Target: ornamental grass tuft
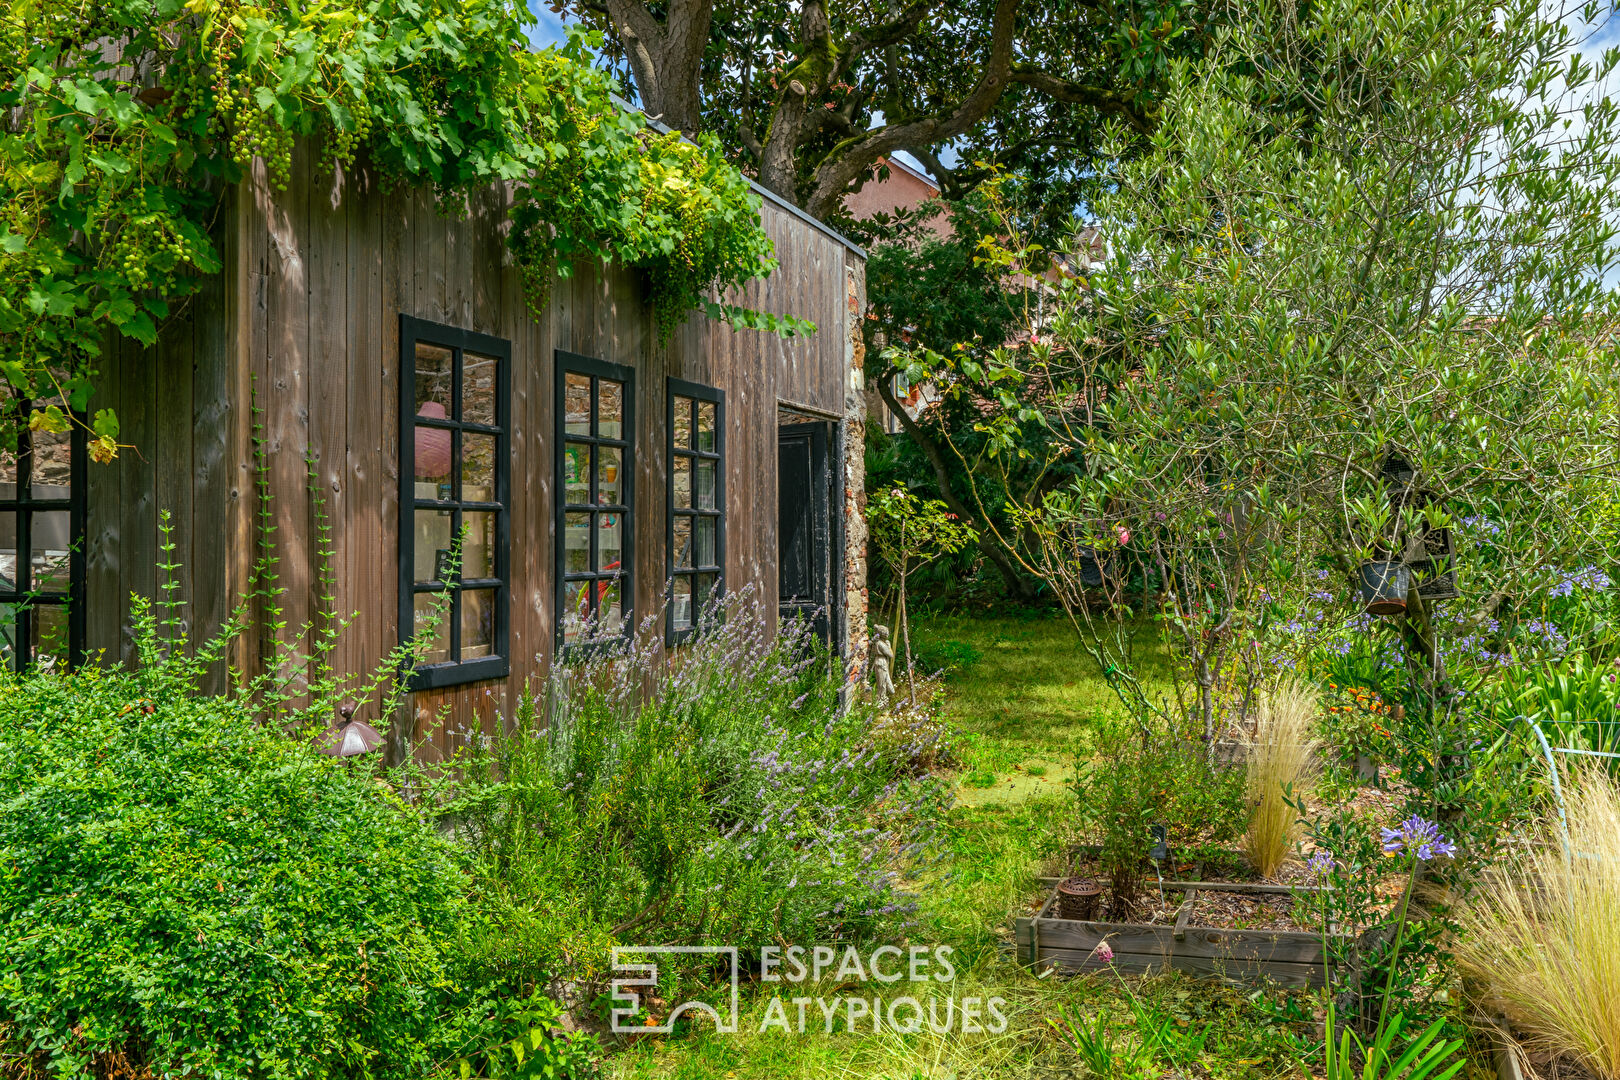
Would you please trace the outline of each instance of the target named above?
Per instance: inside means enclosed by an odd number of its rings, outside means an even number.
[[[1484,881],[1480,894],[1461,916],[1462,933],[1454,947],[1459,966],[1478,990],[1483,1008],[1504,1015],[1534,1048],[1573,1060],[1605,1080],[1620,1080],[1620,787],[1601,771],[1594,769],[1577,774],[1566,790],[1569,856],[1557,837]]]
[[[1296,684],[1283,684],[1263,702],[1247,764],[1247,795],[1250,812],[1243,850],[1262,877],[1273,877],[1293,851],[1299,837],[1295,810],[1286,802],[1286,791],[1304,783],[1314,773],[1316,744],[1311,735],[1317,707],[1316,690]]]

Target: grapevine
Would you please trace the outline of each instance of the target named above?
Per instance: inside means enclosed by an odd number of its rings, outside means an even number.
[[[444,206],[465,205],[470,192],[504,181],[515,191],[509,241],[532,307],[545,305],[552,279],[580,261],[612,260],[641,270],[659,332],[666,336],[692,309],[773,269],[773,250],[758,221],[759,202],[711,139],[694,143],[655,133],[613,103],[613,81],[589,65],[590,39],[576,33],[563,47],[534,52],[521,48],[529,9],[513,0],[53,0],[13,0],[0,15],[0,363],[0,375],[24,397],[61,402],[51,420],[86,408],[103,348],[119,334],[150,346],[164,323],[220,264],[212,235],[221,193],[256,167],[274,188],[287,187],[298,146],[312,146],[324,171],[368,161],[385,183],[432,186]],[[97,461],[116,455],[116,417],[106,412],[95,427]]]

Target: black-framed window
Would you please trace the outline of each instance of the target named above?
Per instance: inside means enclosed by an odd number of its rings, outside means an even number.
[[[566,651],[611,644],[629,636],[632,619],[633,577],[634,372],[630,368],[557,350],[557,386],[556,526],[558,575],[558,643]]]
[[[671,377],[668,381],[669,476],[667,506],[667,538],[669,590],[666,639],[669,644],[679,644],[693,634],[706,607],[723,593],[725,552],[724,439],[724,392]]]
[[[510,342],[501,339],[400,315],[401,391],[399,590],[401,639],[427,632],[429,641],[411,682],[414,690],[507,676],[509,672]],[[456,538],[461,537],[459,566],[455,566]],[[429,631],[428,624],[435,610],[443,612]]]
[[[83,661],[85,636],[86,439],[82,416],[65,433],[28,428],[34,402],[9,396],[0,407],[0,651],[8,668],[15,671],[37,665],[59,669],[76,666]]]

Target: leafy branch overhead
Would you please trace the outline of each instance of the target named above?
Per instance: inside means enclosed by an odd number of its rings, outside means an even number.
[[[876,5],[825,0],[747,2],[732,0],[554,0],[553,7],[605,32],[607,57],[623,66],[648,112],[681,131],[716,131],[768,188],[822,218],[836,218],[846,193],[872,177],[895,151],[912,152],[941,181],[946,197],[959,198],[1001,169],[1017,171],[1050,196],[1053,226],[1060,227],[1094,176],[1103,122],[1116,117],[1144,135],[1159,123],[1159,90],[1174,58],[1200,55],[1210,38],[1213,4],[1197,0],[1060,0],[1036,5],[1023,0],[977,0],[949,5],[932,0]]]
[[[575,34],[563,48],[531,52],[521,46],[528,10],[508,0],[421,4],[405,0],[315,0],[311,2],[15,0],[0,15],[0,372],[23,395],[82,410],[89,401],[97,357],[115,332],[150,346],[164,320],[222,264],[210,233],[222,191],[260,162],[271,185],[288,184],[295,141],[308,139],[322,150],[322,168],[347,167],[363,157],[386,182],[431,185],[446,206],[463,206],[472,192],[503,181],[515,190],[510,243],[534,307],[544,303],[553,273],[567,274],[575,260],[614,260],[643,270],[659,331],[666,333],[690,311],[774,268],[773,247],[758,223],[759,201],[710,136],[693,141],[656,133],[612,102],[613,82],[586,61],[587,37]],[[116,417],[94,423],[98,460],[116,453]],[[790,332],[804,328],[750,313],[731,322]]]

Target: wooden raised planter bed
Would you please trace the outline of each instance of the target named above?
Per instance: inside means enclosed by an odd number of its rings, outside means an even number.
[[[1239,930],[1188,925],[1196,893],[1201,890],[1271,894],[1292,892],[1287,886],[1215,882],[1165,882],[1163,888],[1185,893],[1174,926],[1073,920],[1055,917],[1058,893],[1055,885],[1037,915],[1015,920],[1015,939],[1019,963],[1040,970],[1049,966],[1074,973],[1112,968],[1129,973],[1176,970],[1247,985],[1273,985],[1315,989],[1325,985],[1328,965],[1320,934],[1286,930]],[[1113,953],[1112,961],[1098,961],[1095,950],[1105,939]],[[1349,939],[1340,937],[1339,943],[1348,947]]]

